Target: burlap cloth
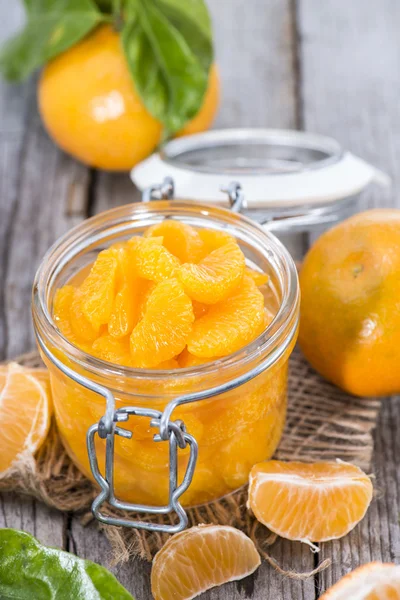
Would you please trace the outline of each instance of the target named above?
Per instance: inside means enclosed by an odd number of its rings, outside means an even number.
[[[369,471],[373,448],[372,430],[375,426],[381,402],[376,399],[362,399],[349,396],[320,378],[308,365],[299,350],[295,350],[290,360],[288,417],[282,440],[275,455],[277,459],[307,461],[342,459]],[[37,455],[34,464],[18,468],[10,477],[0,479],[0,491],[14,491],[32,496],[61,511],[80,513],[84,522],[91,519],[90,505],[97,492],[94,486],[74,465],[64,450],[53,423],[48,439]],[[202,507],[190,509],[188,515],[191,524],[212,523],[231,525],[239,528],[256,540],[259,547],[270,544],[274,539],[249,513],[246,507],[247,491],[243,489],[222,499]],[[133,554],[150,560],[165,542],[166,536],[132,529],[102,526],[112,545],[115,562],[125,561]],[[18,358],[20,364],[31,367],[43,367],[39,355],[34,352]],[[267,553],[262,552],[264,556],[274,567],[283,572]],[[161,519],[149,515],[148,520]],[[163,517],[166,523],[170,517]],[[300,576],[285,572],[286,575]]]

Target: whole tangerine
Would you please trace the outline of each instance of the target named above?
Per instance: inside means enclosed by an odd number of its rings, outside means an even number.
[[[162,124],[149,113],[136,91],[123,51],[119,33],[110,25],[102,25],[78,43],[49,62],[43,70],[38,87],[39,110],[48,133],[62,149],[87,165],[108,170],[123,171],[128,170],[145,158],[154,150],[160,141],[162,133]],[[208,86],[200,112],[177,135],[184,135],[204,131],[211,125],[219,105],[219,77],[215,63],[210,70]]]
[[[308,252],[300,273],[300,282],[302,296],[299,341],[303,353],[314,368],[324,377],[349,393],[359,396],[383,396],[400,392],[400,301],[400,209],[373,209],[353,216],[322,235]]]

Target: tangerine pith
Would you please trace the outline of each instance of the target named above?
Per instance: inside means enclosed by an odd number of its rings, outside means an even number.
[[[268,285],[268,277],[262,272],[249,270],[242,251],[235,238],[223,232],[196,229],[177,220],[167,220],[145,231],[143,237],[135,237],[101,251],[83,281],[79,275],[57,291],[53,309],[55,322],[65,337],[75,345],[97,358],[115,365],[161,373],[156,383],[148,379],[126,380],[126,393],[116,394],[117,407],[124,405],[143,406],[162,411],[170,398],[196,390],[204,365],[230,355],[254,341],[270,322],[277,308],[266,301],[261,289]],[[283,429],[286,407],[287,360],[291,347],[275,366],[238,389],[208,400],[179,407],[174,413],[174,419],[181,419],[199,444],[199,457],[193,482],[183,498],[184,503],[192,505],[209,501],[245,484],[253,464],[271,457],[278,443]],[[168,500],[168,444],[153,442],[155,431],[144,418],[133,416],[123,427],[133,432],[133,440],[115,439],[115,485],[118,496],[125,500],[148,504],[165,504]],[[67,449],[80,468],[89,476],[90,470],[84,441],[87,429],[101,418],[104,411],[103,401],[94,394],[67,380],[50,365],[58,426]],[[179,453],[179,472],[181,478],[188,463],[189,453],[184,451]],[[218,379],[218,369],[210,378],[210,388]],[[197,373],[179,377],[187,369],[198,369]],[[99,439],[98,454],[104,459],[104,447]]]

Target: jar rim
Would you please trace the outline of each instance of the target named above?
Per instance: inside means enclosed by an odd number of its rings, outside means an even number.
[[[289,252],[275,236],[250,219],[240,214],[236,214],[226,209],[196,202],[172,200],[130,204],[105,211],[80,223],[66,233],[54,243],[44,256],[35,276],[32,295],[32,308],[35,332],[56,348],[61,350],[71,361],[92,374],[102,378],[106,375],[113,377],[156,381],[209,375],[250,363],[258,356],[264,356],[270,352],[275,355],[278,346],[285,346],[288,336],[292,339],[296,334],[298,324],[299,292],[297,269]],[[282,296],[278,310],[273,320],[257,338],[234,353],[222,358],[198,366],[166,370],[136,368],[114,364],[96,357],[77,347],[62,334],[54,321],[48,305],[48,290],[58,273],[76,256],[107,237],[128,233],[135,222],[145,225],[146,217],[173,212],[177,218],[181,214],[201,215],[205,220],[210,218],[229,225],[247,235],[260,242],[267,259],[276,272],[281,271]],[[272,364],[278,359],[281,353],[279,351]],[[208,225],[212,229],[212,220]]]

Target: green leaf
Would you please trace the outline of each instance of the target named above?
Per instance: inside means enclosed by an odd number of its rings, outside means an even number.
[[[24,0],[27,13],[27,22],[24,29],[6,44],[0,55],[0,70],[7,79],[17,81],[24,79],[33,71],[48,61],[75,44],[106,18],[98,9],[93,0]]]
[[[127,22],[122,30],[122,40],[124,49],[137,92],[151,114],[164,124],[165,133],[169,135],[179,130],[199,112],[207,87],[209,69],[213,59],[213,50],[210,20],[204,0],[131,0],[126,5]]]
[[[182,0],[156,0],[157,4],[164,14],[181,25],[185,26],[185,20],[195,26],[209,41],[212,45],[212,31],[210,15],[204,0],[187,0],[183,3]]]
[[[132,596],[122,587],[113,575],[104,568],[92,562],[83,560],[66,552],[42,546],[37,540],[27,533],[11,529],[0,529],[0,596],[1,600],[68,600],[134,600]]]

